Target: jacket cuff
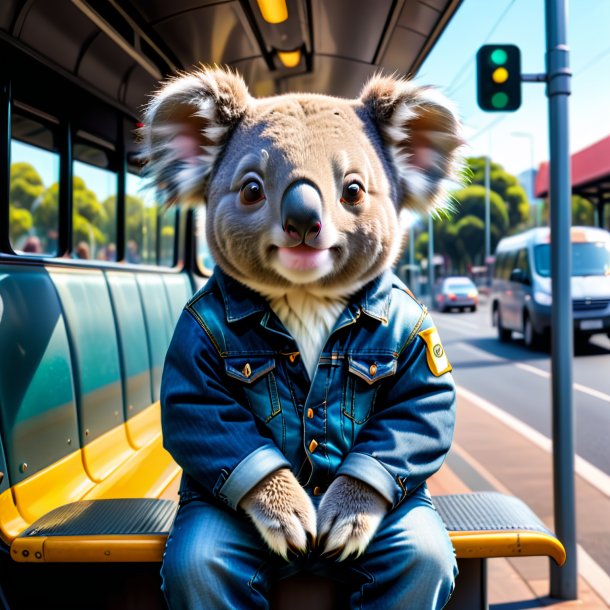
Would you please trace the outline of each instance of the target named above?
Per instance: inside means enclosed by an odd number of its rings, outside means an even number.
[[[402,491],[392,476],[380,462],[371,456],[359,453],[350,453],[346,458],[337,472],[337,475],[347,475],[360,480],[366,483],[380,494],[394,507],[399,500],[398,495]]]
[[[290,468],[290,464],[285,457],[277,448],[267,445],[257,449],[244,458],[235,468],[218,491],[218,497],[235,510],[244,496],[258,483],[268,475],[277,470],[285,467]]]

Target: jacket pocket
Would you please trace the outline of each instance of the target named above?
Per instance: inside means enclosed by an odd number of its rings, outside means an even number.
[[[275,373],[276,364],[274,358],[256,357],[245,357],[225,358],[225,371],[228,376],[238,381],[244,393],[252,412],[267,424],[282,411]]]
[[[343,414],[357,424],[362,425],[371,417],[375,410],[375,399],[380,385],[379,381],[395,374],[397,367],[396,357],[385,355],[379,355],[365,354],[363,355],[349,355],[347,361],[347,372],[343,395]]]

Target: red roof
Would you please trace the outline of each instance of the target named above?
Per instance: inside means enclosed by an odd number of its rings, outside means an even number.
[[[610,135],[571,156],[571,177],[573,189],[602,179],[606,177],[610,178]],[[542,198],[548,195],[549,187],[549,162],[544,162],[540,166],[536,176],[535,187],[535,193],[536,197]]]

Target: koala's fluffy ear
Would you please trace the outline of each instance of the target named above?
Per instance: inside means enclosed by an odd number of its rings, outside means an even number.
[[[415,211],[424,213],[443,206],[444,184],[446,179],[457,179],[458,167],[458,149],[463,143],[460,121],[450,103],[436,89],[416,86],[408,80],[376,75],[364,86],[360,99],[376,122],[394,166],[399,185],[400,195],[405,206]]]
[[[147,161],[144,174],[149,177],[167,204],[192,199],[201,200],[206,179],[234,126],[244,117],[250,98],[247,87],[240,76],[218,68],[206,68],[197,72],[179,75],[162,85],[152,98],[145,111],[144,124],[140,131],[145,147],[144,155]]]

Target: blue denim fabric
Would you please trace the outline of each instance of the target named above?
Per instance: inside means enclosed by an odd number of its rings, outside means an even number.
[[[298,346],[263,298],[218,270],[187,305],[180,318],[166,358],[161,389],[162,422],[165,447],[183,469],[180,515],[197,511],[188,502],[196,499],[200,514],[216,515],[220,506],[229,519],[241,519],[235,511],[244,495],[267,475],[281,467],[289,467],[311,497],[318,499],[339,474],[347,474],[368,483],[387,499],[392,509],[381,528],[399,518],[409,497],[425,489],[424,481],[440,467],[451,444],[455,413],[455,389],[451,373],[435,375],[428,364],[427,344],[419,333],[433,326],[430,316],[394,275],[388,272],[370,283],[351,299],[326,342],[311,380],[298,355]],[[438,548],[447,549],[448,540],[439,534]],[[252,525],[247,524],[259,546],[263,545]],[[197,522],[180,516],[177,523],[186,523]],[[233,548],[237,566],[242,554]]]
[[[329,577],[341,583],[341,590],[350,607],[362,610],[439,610],[446,604],[452,591],[457,569],[450,541],[423,485],[387,516],[364,555],[356,560],[337,562],[320,558],[314,551],[289,563],[269,552],[245,515],[203,501],[193,500],[181,506],[168,540],[162,568],[163,588],[169,607],[173,610],[221,610],[265,610],[269,608],[268,596],[273,584],[298,572],[306,572]]]

